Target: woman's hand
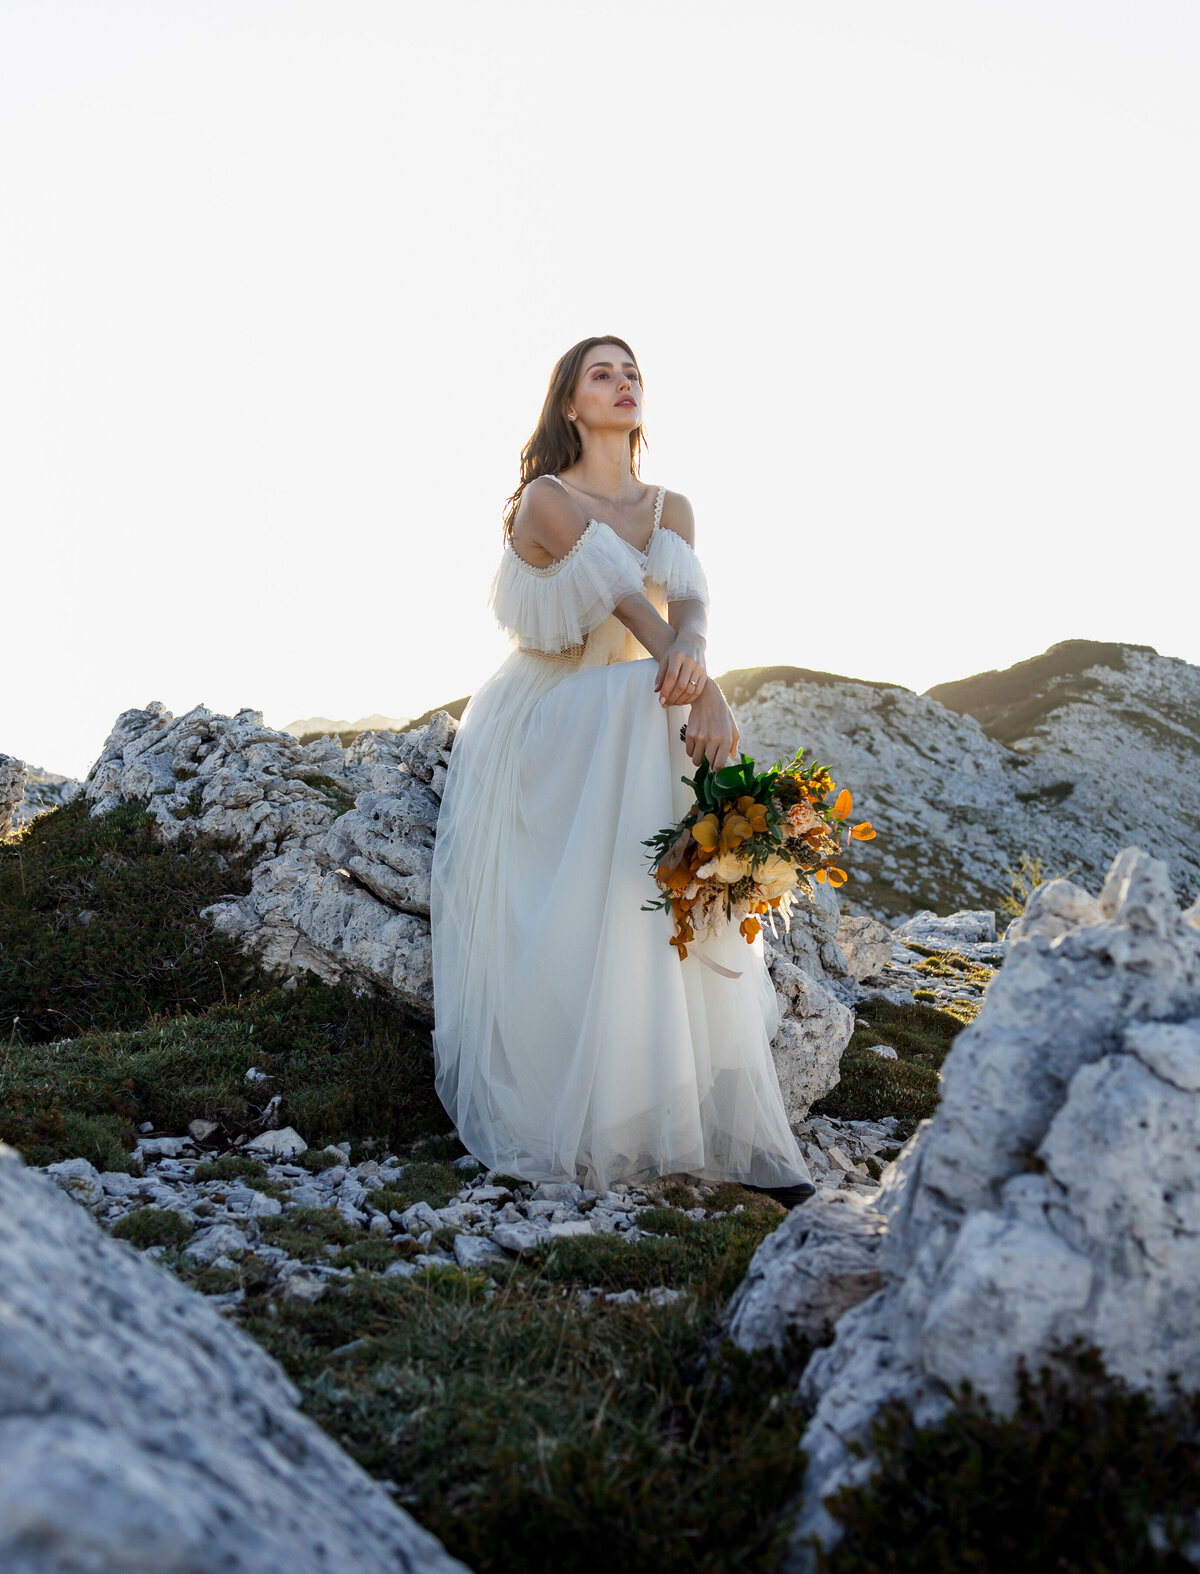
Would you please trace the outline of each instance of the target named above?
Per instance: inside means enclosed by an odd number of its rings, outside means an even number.
[[[693,764],[698,767],[706,754],[713,771],[719,770],[736,749],[739,741],[739,731],[730,709],[717,685],[709,682],[699,700],[691,705],[685,733],[686,750]]]
[[[660,661],[655,686],[663,706],[692,704],[707,688],[707,673],[704,661],[704,642],[692,635],[680,633],[675,639]]]

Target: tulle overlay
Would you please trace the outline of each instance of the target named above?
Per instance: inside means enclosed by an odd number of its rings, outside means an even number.
[[[686,541],[659,550],[657,531],[645,556],[594,520],[575,551],[552,574],[529,574],[509,547],[493,588],[493,610],[517,640],[587,641],[587,659],[571,664],[518,647],[474,694],[460,722],[438,821],[431,898],[437,1090],[466,1147],[488,1166],[532,1180],[571,1179],[597,1188],[674,1171],[781,1187],[810,1179],[785,1113],[769,1045],[780,1019],[759,936],[751,946],[733,928],[701,949],[742,976],[727,978],[669,947],[670,916],[639,909],[652,892],[642,840],[683,813],[691,797],[681,778],[694,770],[678,735],[688,707],[662,708],[653,687],[658,665],[610,614],[632,578],[665,611],[657,586],[672,583],[706,591],[701,568]]]

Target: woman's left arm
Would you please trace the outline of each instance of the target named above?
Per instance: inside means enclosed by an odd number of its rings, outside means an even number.
[[[668,621],[675,632],[675,639],[660,661],[655,687],[665,705],[689,704],[699,697],[706,685],[707,607],[703,601],[689,599],[668,602]],[[664,503],[662,525],[676,532],[693,550],[695,543],[695,522],[691,504],[683,494],[668,493]]]

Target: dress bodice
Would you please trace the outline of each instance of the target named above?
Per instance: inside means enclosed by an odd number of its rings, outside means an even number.
[[[516,648],[579,665],[600,665],[639,659],[649,654],[612,611],[627,596],[641,591],[665,618],[670,601],[693,599],[709,604],[705,573],[692,547],[675,531],[660,524],[665,487],[658,488],[652,531],[645,549],[639,550],[604,522],[592,517],[565,556],[541,568],[519,557],[510,539],[504,550],[491,587],[489,602],[500,626],[506,630]]]

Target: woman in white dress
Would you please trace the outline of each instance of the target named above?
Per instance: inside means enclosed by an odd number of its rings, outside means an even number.
[[[466,1148],[487,1166],[531,1181],[571,1180],[599,1190],[676,1171],[711,1180],[735,1179],[794,1203],[813,1193],[812,1182],[787,1119],[769,1047],[780,1017],[759,934],[749,946],[735,927],[678,957],[667,913],[641,908],[655,894],[643,841],[683,814],[694,799],[686,782],[705,753],[717,769],[737,746],[737,724],[704,663],[708,593],[687,498],[639,480],[643,385],[631,349],[610,335],[581,341],[558,362],[505,519],[506,541],[489,600],[514,648],[471,698],[451,749],[433,856],[431,905],[436,1088]]]

